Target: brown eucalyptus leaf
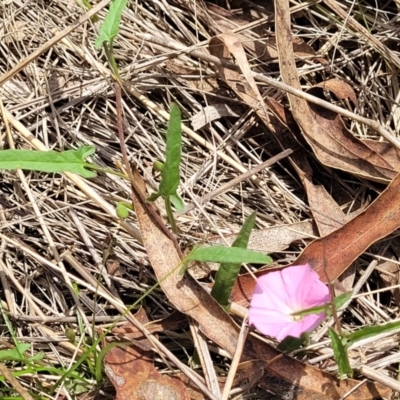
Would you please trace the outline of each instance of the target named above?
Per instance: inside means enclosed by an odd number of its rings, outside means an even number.
[[[239,333],[230,318],[210,295],[193,279],[187,274],[179,275],[181,258],[173,242],[163,231],[152,218],[146,207],[139,199],[135,199],[135,209],[143,239],[143,243],[146,249],[150,262],[162,289],[172,304],[181,312],[191,317],[198,322],[201,330],[204,334],[231,354],[234,354]],[[145,186],[143,180],[136,171],[134,179],[145,194]]]
[[[352,101],[354,105],[357,105],[358,103],[355,92],[351,86],[346,82],[342,81],[338,79],[329,79],[329,80],[321,82],[314,87],[319,87],[325,90],[329,90],[330,92],[334,93],[337,98],[341,100],[348,99]]]
[[[394,178],[396,172],[389,163],[378,154],[353,136],[346,128],[340,116],[319,106],[308,104],[306,100],[291,94],[287,93],[293,116],[310,146],[321,163],[330,167],[340,169],[351,173],[357,176],[383,182],[388,182]],[[282,4],[285,0],[278,0],[276,4],[276,32],[281,75],[285,83],[297,89],[302,89],[298,78],[293,49],[290,21],[283,10],[286,6]],[[313,93],[319,89],[314,88]]]
[[[141,336],[141,338],[136,338],[132,346],[120,347],[114,347],[105,355],[104,364],[105,371],[116,389],[116,400],[145,399],[191,400],[190,393],[187,387],[179,380],[159,373],[153,363],[154,355],[151,349],[151,344],[146,337]],[[143,324],[146,324],[149,320],[143,308],[142,308],[135,314],[135,318]],[[128,321],[123,328],[116,328],[119,335],[122,329],[126,330],[125,336],[130,339],[134,336],[129,330],[131,325]]]
[[[219,66],[217,68],[221,77],[231,88],[250,108],[254,109],[267,126],[269,126],[269,120],[264,101],[259,91],[255,81],[243,47],[237,36],[231,33],[224,33],[212,38],[209,43],[209,50],[211,54],[225,61],[231,61],[231,57],[233,56],[242,73],[242,75],[235,71]]]
[[[298,223],[279,225],[252,231],[250,235],[249,242],[247,248],[252,250],[270,253],[284,250],[293,242],[307,238],[315,237],[315,232],[311,221],[304,221]],[[211,237],[209,240],[211,244],[226,244],[231,245],[238,235],[236,234],[225,235],[223,240],[220,236]]]
[[[393,181],[369,207],[342,227],[323,238],[314,241],[304,250],[295,263],[302,264],[309,262],[318,273],[323,281],[333,280],[339,276],[351,265],[354,260],[365,252],[365,250],[378,240],[387,236],[400,227],[400,174]],[[324,257],[326,262],[326,266],[324,266]]]

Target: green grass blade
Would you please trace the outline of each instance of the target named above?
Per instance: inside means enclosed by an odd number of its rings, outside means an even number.
[[[109,11],[103,23],[100,28],[98,37],[95,42],[95,48],[100,49],[104,42],[108,42],[112,48],[113,41],[118,34],[119,30],[120,21],[122,13],[125,8],[127,4],[127,0],[114,0],[110,6]]]
[[[148,198],[148,201],[155,201],[158,197],[162,196],[166,197],[171,196],[170,200],[181,209],[183,209],[183,201],[177,193],[180,180],[180,170],[182,141],[181,118],[180,108],[172,102],[166,138],[166,155],[165,153],[166,160],[161,173],[161,180],[159,190]]]
[[[338,366],[340,379],[342,379],[347,375],[350,379],[353,375],[353,371],[350,365],[346,347],[342,343],[341,339],[333,329],[329,328],[329,335],[331,340],[333,352],[334,352],[334,357]]]
[[[26,170],[40,171],[49,173],[62,172],[69,172],[78,174],[86,178],[91,178],[96,176],[96,173],[85,168],[88,164],[83,160],[95,152],[95,146],[83,146],[77,150],[71,150],[60,152],[52,151],[15,150],[8,150],[0,151],[0,169],[11,170],[19,168]]]
[[[400,321],[387,323],[383,325],[367,326],[347,335],[346,333],[345,337],[350,345],[357,341],[373,337],[379,334],[385,333],[400,328],[400,322]]]
[[[184,262],[191,261],[189,260],[204,262],[231,263],[244,263],[265,264],[272,263],[272,258],[260,252],[256,252],[251,250],[234,247],[228,247],[217,245],[216,246],[204,247],[197,247],[185,258]]]
[[[241,263],[222,263],[219,268],[215,277],[215,282],[211,292],[211,294],[218,302],[222,306],[226,308],[229,306],[229,299],[234,284],[241,268]],[[245,249],[247,248],[250,235],[255,223],[256,213],[252,213],[247,219],[241,229],[236,239],[232,245],[234,247]]]

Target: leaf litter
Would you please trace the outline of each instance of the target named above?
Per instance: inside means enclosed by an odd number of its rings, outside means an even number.
[[[179,105],[185,122],[212,105],[224,104],[235,113],[220,113],[217,120],[208,119],[195,136],[187,125],[184,130],[180,189],[184,199],[193,203],[287,148],[302,148],[287,159],[230,188],[209,201],[177,215],[180,248],[190,250],[196,244],[237,234],[246,217],[257,210],[257,233],[267,232],[261,240],[264,250],[273,252],[274,267],[288,265],[298,260],[313,261],[321,276],[337,277],[352,265],[356,282],[372,259],[383,265],[388,260],[393,263],[392,274],[398,273],[398,260],[391,241],[396,237],[397,179],[390,183],[399,170],[399,152],[367,126],[318,107],[305,104],[252,77],[254,72],[276,79],[286,71],[277,64],[284,58],[271,4],[199,4],[175,1],[129,2],[113,45],[121,74],[135,89],[124,95],[124,128],[129,156],[146,181],[145,196],[157,190],[160,177],[150,168],[154,160],[164,158],[166,113],[172,100]],[[185,393],[189,376],[203,378],[205,369],[213,369],[222,388],[236,347],[243,315],[234,317],[223,312],[211,298],[208,289],[213,274],[203,275],[204,286],[187,275],[171,274],[161,281],[181,259],[142,205],[124,221],[119,221],[114,210],[119,203],[130,199],[130,185],[115,176],[100,174],[89,181],[66,175],[25,172],[29,187],[22,187],[15,172],[3,170],[0,197],[3,240],[0,278],[5,289],[2,304],[20,341],[31,344],[30,355],[45,353],[45,360],[63,368],[73,363],[74,353],[83,354],[94,331],[80,321],[81,315],[101,333],[122,318],[103,294],[105,287],[128,306],[136,302],[158,278],[162,284],[142,301],[151,324],[166,319],[175,308],[190,316],[190,323],[172,324],[151,332],[151,339],[166,346],[186,365],[192,365],[191,372],[178,372],[166,355],[152,346],[145,389],[163,388],[165,396],[170,390],[155,383],[164,376],[178,376],[177,392]],[[88,23],[73,25],[84,10],[74,2],[7,2],[2,9],[4,43],[0,65],[2,76],[14,68],[13,84],[23,87],[25,92],[11,97],[9,88],[3,100],[18,150],[68,150],[95,145],[94,162],[112,169],[121,159],[116,132],[116,113],[112,87],[106,84],[102,54],[94,50],[96,27]],[[292,16],[289,31],[294,41],[294,61],[290,64],[303,90],[377,122],[395,134],[399,132],[398,77],[396,39],[387,32],[396,30],[397,4],[389,2],[374,9],[362,1],[356,10],[344,3],[337,9],[331,0],[317,3],[300,2],[283,12]],[[252,398],[269,398],[271,391],[281,398],[342,398],[363,379],[338,381],[332,356],[309,366],[308,361],[329,351],[323,339],[299,356],[277,358],[276,343],[263,341],[251,334],[247,339],[231,393]],[[343,328],[351,332],[362,326],[392,321],[398,317],[397,304],[376,272],[342,315]],[[379,383],[364,384],[346,397],[362,399],[388,397],[389,389],[378,382],[393,384],[398,357],[397,335],[388,335],[383,350],[372,340],[365,347],[362,356],[352,353],[353,361],[363,363],[360,370]],[[58,389],[61,394],[78,397],[89,391],[94,398],[112,390],[105,381],[97,393],[87,366],[80,371],[86,377],[85,386],[77,385],[73,373]],[[192,327],[198,323],[211,363],[196,364]],[[209,51],[224,49],[224,68],[208,61],[202,38],[212,38]],[[54,381],[37,371],[41,385],[30,384],[28,391],[35,395]],[[62,71],[67,83],[56,86],[44,84],[56,71]],[[54,32],[74,25],[66,39],[49,44]],[[121,275],[107,275],[106,262],[118,262]],[[0,352],[13,347],[12,333],[5,334]],[[277,247],[269,240],[275,229],[284,234]],[[123,340],[115,330],[107,335],[107,341]],[[121,362],[128,353],[120,346],[116,362]],[[18,377],[26,388],[13,386],[14,394],[27,388],[25,377]],[[147,350],[136,347],[135,358],[145,356]],[[23,58],[40,49],[26,66]],[[67,338],[67,329],[75,330],[75,341]],[[320,264],[325,251],[329,264]],[[23,35],[16,35],[16,27],[23,27]],[[103,286],[101,291],[96,290],[96,280]],[[71,218],[70,209],[74,210],[78,219]],[[98,13],[102,22],[107,12]],[[367,294],[378,289],[384,294]]]

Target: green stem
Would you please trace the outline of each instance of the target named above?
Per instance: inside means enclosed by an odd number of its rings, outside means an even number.
[[[167,195],[165,197],[164,195],[165,202],[165,206],[167,214],[167,216],[171,226],[171,228],[174,234],[177,234],[178,232],[177,226],[174,218],[172,209],[171,204],[170,197],[171,196]]]
[[[128,176],[124,174],[111,169],[105,168],[98,165],[89,163],[85,163],[84,167],[87,168],[109,174],[115,175],[124,179],[129,180],[129,178]]]
[[[105,42],[103,43],[107,59],[114,73],[116,80],[120,83],[122,83],[122,80],[119,74],[118,68],[116,63],[113,51],[113,46],[111,42],[109,45]]]

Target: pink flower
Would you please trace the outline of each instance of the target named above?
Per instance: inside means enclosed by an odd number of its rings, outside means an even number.
[[[263,334],[282,340],[287,336],[300,337],[302,333],[314,330],[325,319],[325,313],[313,314],[305,316],[293,316],[292,314],[302,310],[310,308],[324,304],[330,301],[329,289],[325,284],[321,282],[317,273],[316,274],[307,263],[306,265],[292,266],[281,270],[268,273],[258,278],[249,311],[249,323],[253,325]]]

